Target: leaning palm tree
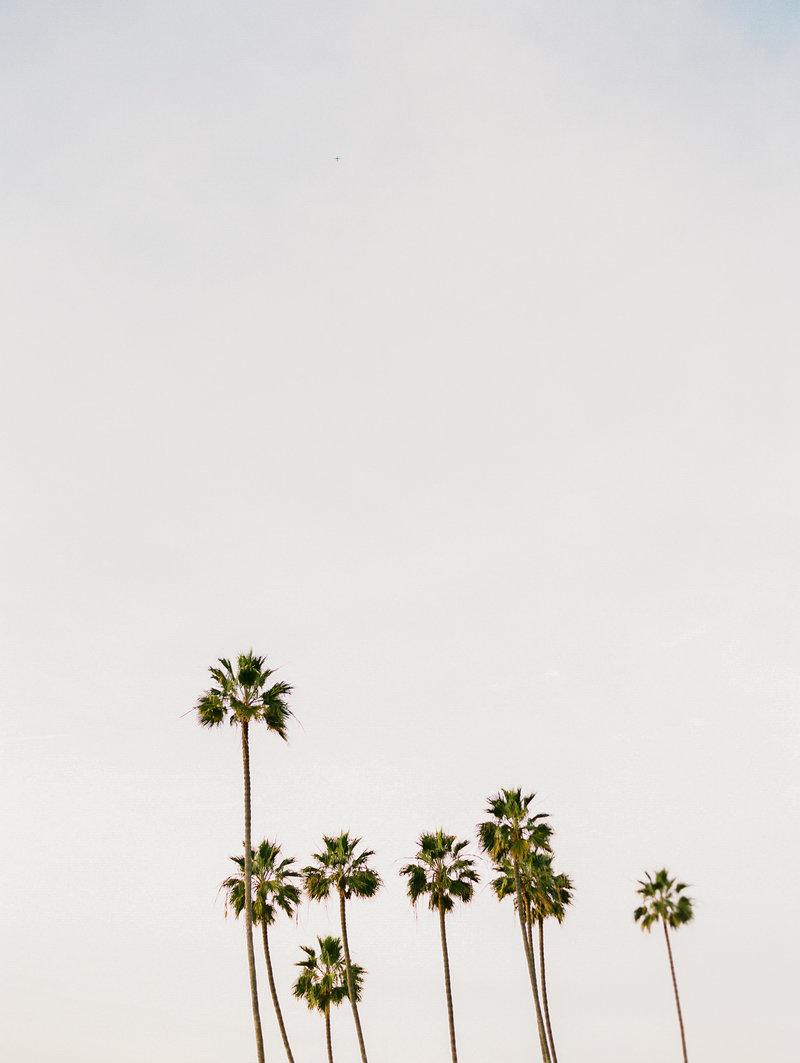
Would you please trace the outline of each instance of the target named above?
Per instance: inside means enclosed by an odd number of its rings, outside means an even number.
[[[416,863],[410,863],[402,868],[399,873],[408,877],[408,895],[414,905],[422,897],[427,895],[429,908],[433,911],[438,911],[444,970],[445,987],[451,1046],[452,1063],[457,1063],[457,1055],[445,920],[446,913],[452,910],[456,898],[467,904],[472,899],[478,878],[473,859],[463,853],[468,841],[456,842],[455,836],[446,834],[440,829],[434,834],[421,834],[419,841],[419,849],[416,855]]]
[[[535,794],[522,796],[521,789],[502,790],[490,798],[486,811],[492,818],[477,825],[480,844],[489,857],[498,865],[507,860],[511,865],[517,909],[524,950],[535,1007],[543,1063],[552,1063],[539,994],[533,952],[529,939],[526,902],[523,892],[520,865],[531,851],[550,851],[549,840],[553,830],[543,820],[547,818],[546,813],[532,814],[529,809]]]
[[[323,1012],[325,1020],[326,1042],[329,1063],[333,1063],[330,1015],[331,1005],[337,1005],[349,995],[347,969],[343,958],[340,939],[329,936],[318,940],[320,951],[318,956],[313,948],[301,946],[307,956],[296,965],[304,969],[293,988],[294,997],[305,1000],[309,1008]],[[355,1000],[360,1001],[364,972],[360,966],[352,964],[350,970],[350,981],[353,987]]]
[[[634,919],[641,924],[643,930],[650,931],[653,925],[659,922],[663,924],[678,1015],[684,1063],[688,1063],[684,1028],[668,928],[675,930],[693,919],[693,900],[682,893],[688,886],[670,878],[666,869],[662,869],[652,876],[647,872],[645,881],[640,881],[637,893],[643,898],[645,903],[634,911]]]
[[[549,1044],[553,1063],[558,1063],[550,1018],[547,988],[544,940],[544,918],[553,917],[560,924],[566,916],[566,908],[571,904],[574,887],[571,879],[563,873],[556,874],[553,870],[551,856],[540,853],[532,853],[530,859],[531,865],[531,902],[529,913],[530,946],[533,951],[532,932],[533,921],[537,921],[542,998],[543,1009]]]
[[[343,946],[344,950],[348,995],[352,1008],[362,1063],[368,1063],[357,1005],[358,1001],[353,980],[346,921],[346,901],[354,896],[368,898],[373,896],[382,884],[380,876],[366,864],[374,851],[366,850],[357,855],[356,850],[362,840],[358,838],[351,839],[348,832],[343,832],[337,837],[323,836],[324,849],[312,857],[315,863],[303,869],[305,886],[310,898],[316,900],[325,900],[333,889],[338,893]]]
[[[278,910],[282,910],[287,916],[292,916],[300,898],[299,889],[290,879],[300,877],[300,873],[292,869],[293,859],[289,857],[279,861],[280,849],[277,843],[263,840],[257,850],[251,851],[251,878],[253,923],[261,926],[264,951],[272,1000],[284,1046],[290,1063],[294,1062],[279,1003],[274,978],[268,939],[268,927],[274,923]],[[244,856],[230,858],[240,868],[238,873],[226,879],[220,887],[227,891],[226,910],[231,906],[237,919],[245,908]]]
[[[552,866],[552,854],[531,849],[520,862],[520,877],[529,951],[534,954],[533,924],[538,924],[538,938],[541,1002],[552,1063],[558,1063],[550,1019],[547,989],[544,942],[544,919],[553,916],[560,924],[565,916],[565,909],[571,903],[573,888],[572,881],[567,875],[554,873]],[[490,883],[499,900],[512,896],[517,906],[513,864],[507,859],[494,866],[498,876]]]
[[[258,1061],[264,1063],[263,1039],[259,1009],[252,929],[253,920],[251,884],[251,808],[249,752],[249,723],[261,722],[285,741],[287,723],[292,714],[285,701],[291,687],[285,682],[267,684],[274,671],[266,667],[264,657],[254,655],[252,651],[238,656],[235,670],[229,659],[219,659],[220,668],[212,666],[209,670],[215,685],[202,694],[196,705],[199,723],[207,727],[219,726],[228,717],[232,725],[239,725],[241,729],[244,788],[244,886],[246,942],[252,1006]]]

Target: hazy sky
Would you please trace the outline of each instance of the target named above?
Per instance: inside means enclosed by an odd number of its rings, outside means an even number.
[[[633,925],[637,878],[664,865],[691,884],[697,918],[674,941],[692,1063],[794,1063],[797,1053],[798,722],[798,262],[800,243],[800,7],[778,0],[309,2],[4,2],[0,8],[0,341],[3,357],[3,723],[0,738],[3,1053],[23,1063],[203,1063],[255,1059],[243,935],[216,893],[243,836],[239,734],[201,731],[190,713],[216,657],[254,648],[294,686],[291,742],[253,735],[254,829],[305,864],[325,834],[349,828],[373,849],[385,890],[350,910],[351,951],[368,972],[361,1022],[373,1063],[446,1061],[449,1049],[436,919],[411,910],[397,872],[427,828],[473,838],[488,794],[521,785],[553,819],[557,866],[576,880],[575,908],[548,936],[551,1008],[561,1063],[673,1063],[681,1052],[663,940]],[[513,910],[485,888],[449,923],[454,1002],[462,1063],[536,1059],[535,1024]],[[307,907],[273,931],[274,963],[297,1063],[324,1059],[323,1022],[290,998],[300,946],[338,928],[336,907]],[[259,969],[268,1060],[282,1058],[262,961]],[[358,1054],[349,1013],[334,1016],[334,1050],[342,1063]]]

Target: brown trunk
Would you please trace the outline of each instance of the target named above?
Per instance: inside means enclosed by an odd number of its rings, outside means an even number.
[[[667,946],[675,998],[678,1015],[682,1046],[684,1063],[688,1063],[684,1027],[675,973],[667,925],[664,921],[664,929]]]
[[[447,946],[444,908],[440,902],[439,907],[440,933],[443,957],[446,998],[449,1026],[451,1047],[452,1063],[457,1063],[457,1054],[451,988],[448,950]]]
[[[268,942],[268,937],[267,924],[262,921],[262,929],[263,943],[267,969],[269,983],[273,1004],[289,1063],[294,1063],[293,1057],[286,1032],[278,999],[275,985]]]
[[[535,970],[533,952],[529,945],[529,940],[525,905],[522,890],[518,863],[514,859],[513,864],[518,913],[524,948],[535,1006],[543,1063],[552,1063],[548,1046],[543,1020]]]
[[[557,1063],[557,1057],[553,1038],[549,1012],[546,982],[545,960],[543,926],[543,917],[539,915],[538,922],[540,966],[542,993],[542,998],[544,1014],[551,1053],[552,1063]]]
[[[340,915],[343,945],[345,956],[347,987],[353,1013],[357,1036],[361,1055],[362,1063],[368,1063],[358,1011],[353,982],[346,923],[345,900],[344,892],[340,889],[339,893],[340,903]]]
[[[244,876],[245,908],[245,926],[252,1008],[256,1039],[258,1063],[264,1063],[264,1051],[262,1030],[259,1010],[252,928],[251,857],[251,807],[248,726],[247,721],[241,721],[244,783],[245,843]]]
[[[333,1063],[333,1059],[331,1035],[330,1008],[330,1004],[325,1010],[326,1041],[329,1063]]]

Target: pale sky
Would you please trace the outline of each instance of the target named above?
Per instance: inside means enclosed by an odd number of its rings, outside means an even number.
[[[697,917],[673,941],[692,1063],[795,1063],[800,1033],[797,1005],[798,727],[798,264],[800,241],[800,8],[777,0],[518,2],[52,2],[7,0],[0,9],[0,342],[3,354],[2,727],[0,735],[3,1055],[21,1063],[205,1063],[255,1059],[243,933],[216,893],[243,838],[239,733],[199,729],[190,712],[216,659],[254,648],[295,687],[290,742],[253,735],[253,838],[272,837],[303,866],[327,834],[349,829],[372,849],[386,888],[349,911],[352,956],[368,970],[361,1016],[371,1063],[446,1062],[449,1047],[436,919],[411,910],[399,873],[422,831],[442,827],[472,842],[489,794],[521,785],[551,817],[557,866],[575,879],[575,907],[548,935],[549,994],[560,1063],[674,1063],[681,1051],[663,938],[634,926],[637,879],[663,866],[690,884]],[[533,1008],[513,908],[485,887],[449,923],[455,1013],[461,1063],[538,1059]],[[337,907],[308,906],[273,930],[273,962],[297,1063],[325,1059],[323,1021],[290,997],[301,945],[338,930]],[[351,1016],[343,1007],[332,1022],[337,1063],[358,1058]],[[284,1058],[258,956],[267,1060]]]

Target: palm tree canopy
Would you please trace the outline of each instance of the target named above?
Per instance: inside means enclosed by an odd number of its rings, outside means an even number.
[[[306,956],[304,960],[298,962],[297,966],[303,969],[293,988],[294,997],[304,999],[310,1009],[316,1009],[324,1013],[329,1009],[330,1005],[336,1005],[349,996],[348,992],[345,961],[340,938],[329,936],[325,938],[318,938],[319,956],[313,948],[301,946]],[[350,964],[356,1002],[360,1002],[365,972],[360,965]]]
[[[416,861],[401,868],[400,874],[408,877],[407,893],[414,905],[423,896],[428,895],[428,906],[432,911],[441,908],[445,911],[452,910],[455,898],[466,903],[473,898],[475,884],[479,881],[472,856],[462,855],[468,841],[456,842],[455,835],[448,835],[440,828],[435,834],[423,833],[420,837]]]
[[[567,908],[572,902],[574,887],[569,875],[555,873],[552,866],[552,854],[532,850],[519,863],[520,880],[524,901],[533,919],[553,917],[561,924],[565,916]],[[513,866],[508,858],[494,866],[498,877],[491,881],[491,885],[499,900],[516,894]]]
[[[260,721],[286,741],[287,720],[293,715],[286,702],[286,697],[291,691],[291,685],[280,681],[267,685],[275,670],[266,667],[264,657],[255,655],[251,652],[238,656],[235,670],[229,659],[219,658],[219,667],[212,666],[209,670],[215,685],[202,694],[196,705],[199,723],[203,726],[210,727],[220,725],[227,716],[232,724]]]
[[[522,795],[521,789],[502,790],[490,798],[486,811],[492,818],[477,825],[480,843],[485,852],[496,862],[506,859],[519,863],[531,849],[549,852],[552,829],[544,820],[549,816],[545,813],[532,814],[528,809],[536,794]]]
[[[370,898],[375,894],[382,884],[381,877],[366,863],[374,854],[372,850],[356,851],[361,842],[360,838],[350,838],[349,832],[343,832],[337,837],[323,835],[324,849],[311,857],[315,863],[304,868],[303,872],[306,889],[312,899],[319,900],[327,898],[332,888],[341,893],[347,899],[354,897]]]
[[[293,869],[294,859],[289,857],[279,861],[280,847],[277,843],[263,840],[257,850],[251,850],[251,881],[253,922],[257,924],[273,925],[279,908],[290,917],[301,899],[299,889],[290,879],[300,877],[300,872]],[[238,873],[226,879],[220,888],[226,890],[226,915],[229,906],[233,909],[235,916],[239,918],[245,906],[244,856],[230,857],[239,869]]]
[[[655,923],[662,922],[674,930],[693,919],[693,900],[682,893],[688,885],[670,878],[665,868],[651,875],[647,873],[644,881],[640,881],[637,892],[643,899],[645,903],[634,911],[634,919],[641,924],[643,930],[650,931]]]

